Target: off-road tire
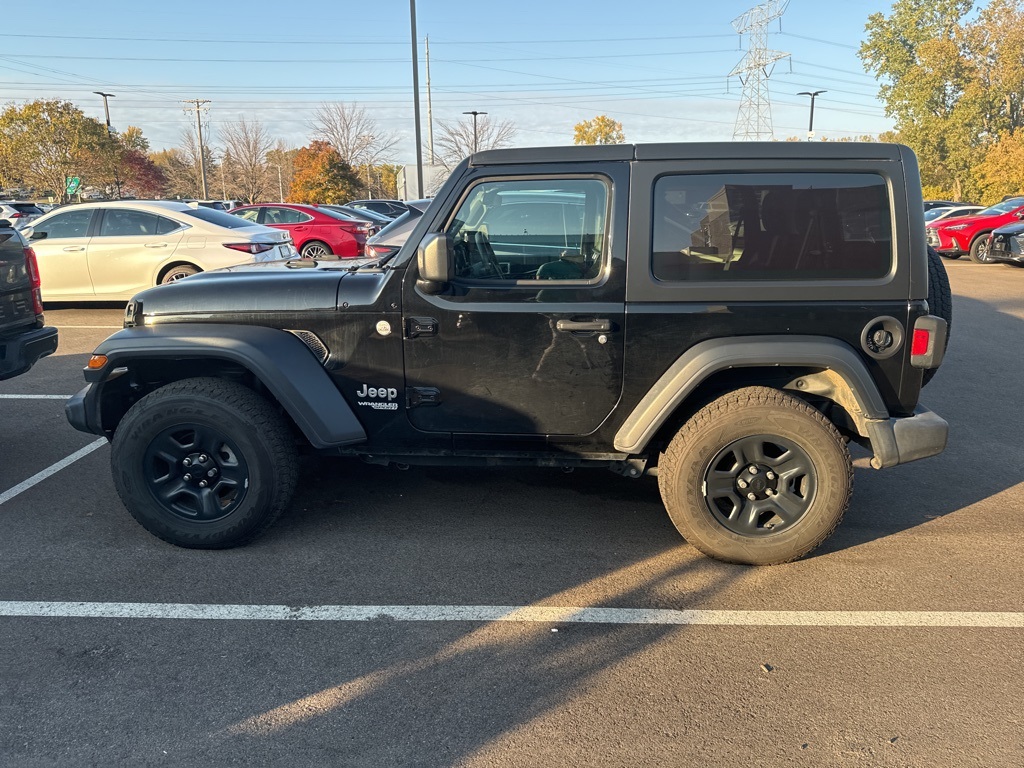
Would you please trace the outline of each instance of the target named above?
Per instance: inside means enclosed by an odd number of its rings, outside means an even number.
[[[928,301],[930,313],[945,320],[947,324],[947,332],[945,345],[947,349],[952,330],[953,310],[952,295],[947,273],[942,262],[941,256],[932,248],[928,246]],[[923,373],[922,386],[928,385],[939,369],[925,369]]]
[[[297,452],[288,424],[266,399],[241,384],[214,378],[193,378],[170,383],[145,396],[129,410],[117,428],[112,442],[111,467],[116,490],[129,512],[147,531],[176,546],[197,549],[223,549],[248,543],[266,531],[289,505],[297,478]]]
[[[969,258],[976,263],[987,264],[994,263],[993,259],[989,256],[988,251],[987,241],[989,233],[985,233],[975,237],[971,244],[969,252]]]
[[[851,458],[844,440],[833,424],[805,401],[783,391],[766,387],[748,387],[723,395],[700,410],[682,426],[659,459],[658,476],[660,491],[669,516],[683,538],[706,555],[726,562],[756,565],[780,564],[794,560],[813,550],[835,530],[847,508],[852,491],[853,475]],[[722,520],[722,513],[712,511],[707,478],[723,476],[711,466],[730,447],[748,441],[769,441],[773,438],[801,453],[814,478],[805,479],[805,507],[792,523],[773,523],[772,512],[749,516],[761,527],[747,536],[730,529]],[[792,453],[766,459],[761,477],[767,477],[765,465],[780,469],[775,481],[786,494],[783,475],[792,463]],[[756,506],[740,496],[741,515],[761,508],[762,500]],[[739,463],[754,461],[748,456]]]

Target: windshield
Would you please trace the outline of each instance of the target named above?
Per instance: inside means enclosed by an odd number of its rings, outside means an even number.
[[[932,221],[936,219],[946,213],[949,209],[945,207],[941,208],[935,208],[925,211],[924,216],[925,221]]]
[[[175,213],[196,218],[229,229],[235,229],[256,226],[253,222],[225,212],[205,207],[180,211],[175,211]]]
[[[988,216],[1004,214],[1014,210],[1024,205],[1024,198],[1018,197],[1003,201],[990,207],[980,211],[978,215]]]

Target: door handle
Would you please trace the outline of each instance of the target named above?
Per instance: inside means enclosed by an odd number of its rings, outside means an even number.
[[[565,320],[557,320],[556,327],[558,331],[579,332],[579,331],[602,332],[608,332],[612,330],[612,322],[606,319],[600,320],[577,321]]]
[[[144,247],[151,248],[162,248],[167,247],[168,244],[165,241],[160,243],[146,243]]]
[[[85,246],[67,246],[62,249],[63,251],[68,252],[79,252],[85,250]]]

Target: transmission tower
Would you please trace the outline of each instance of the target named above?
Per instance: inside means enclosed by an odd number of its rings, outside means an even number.
[[[748,45],[746,54],[730,73],[729,77],[738,76],[742,85],[742,95],[733,135],[733,140],[771,140],[773,136],[770,97],[767,83],[776,62],[789,56],[790,54],[767,49],[767,28],[770,22],[782,17],[790,0],[768,0],[732,20],[732,25],[739,34],[748,33]]]

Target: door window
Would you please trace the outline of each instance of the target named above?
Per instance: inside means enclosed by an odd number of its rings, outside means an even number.
[[[156,235],[165,235],[183,227],[184,225],[174,220],[158,216]]]
[[[46,237],[50,239],[87,237],[90,223],[93,214],[93,210],[78,210],[60,213],[52,218],[33,227],[33,233],[45,233]]]
[[[260,211],[260,208],[251,208],[249,209],[242,210],[235,212],[231,212],[234,216],[253,223],[257,223]]]
[[[482,182],[472,187],[445,230],[455,245],[455,277],[470,280],[533,281],[537,280],[590,281],[600,274],[606,249],[606,224],[608,217],[608,186],[602,179],[569,179],[493,180]]]
[[[310,221],[313,217],[300,211],[288,208],[268,206],[265,210],[264,224],[269,225],[284,225],[297,224]]]
[[[99,234],[102,237],[125,236],[133,236],[144,237],[156,235],[159,216],[147,212],[122,209],[109,209],[105,211]]]

